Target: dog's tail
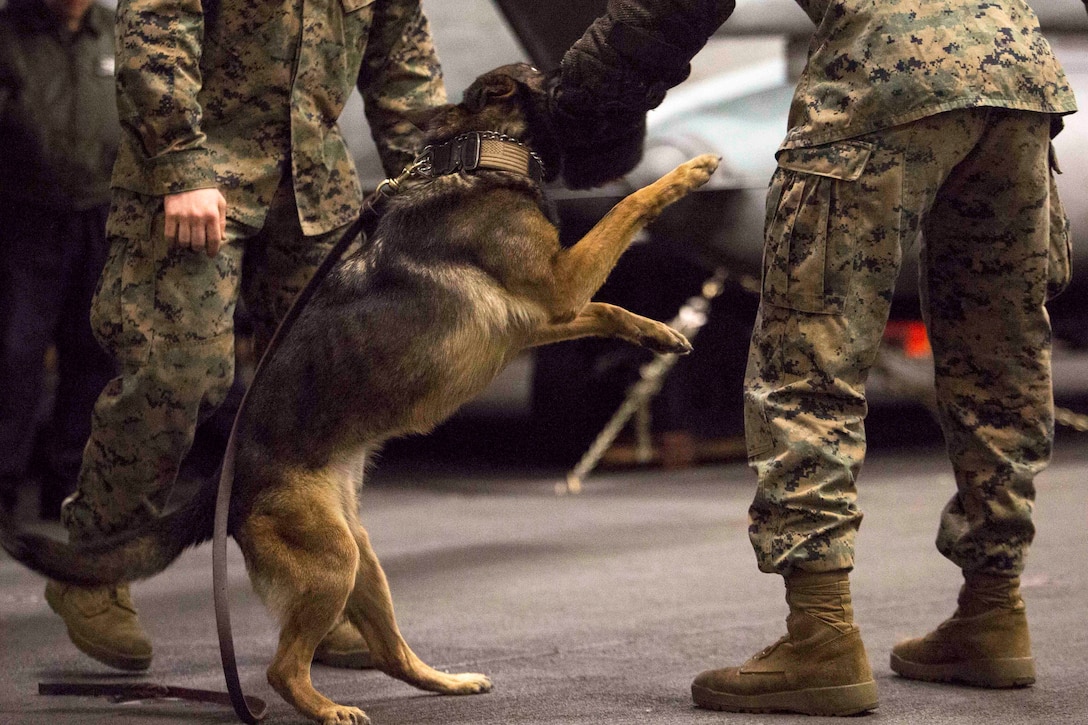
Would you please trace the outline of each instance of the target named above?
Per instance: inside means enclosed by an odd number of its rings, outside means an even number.
[[[211,477],[202,483],[198,491],[182,507],[139,528],[115,536],[83,543],[65,543],[44,535],[21,531],[9,516],[0,515],[0,544],[13,558],[29,568],[54,580],[85,586],[110,585],[147,578],[165,569],[186,549],[204,542],[212,537],[219,477]]]

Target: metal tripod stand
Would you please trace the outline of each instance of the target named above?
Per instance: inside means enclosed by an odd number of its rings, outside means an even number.
[[[564,483],[557,484],[557,492],[575,494],[581,492],[584,479],[596,466],[631,418],[635,417],[636,459],[648,461],[652,455],[649,419],[649,403],[660,390],[668,373],[680,357],[677,353],[656,354],[655,358],[641,367],[639,379],[630,388],[623,402],[606,424],[577,464],[567,475]],[[700,294],[689,298],[668,325],[692,340],[706,323],[713,299],[722,293],[730,273],[723,267],[718,267],[702,286]]]

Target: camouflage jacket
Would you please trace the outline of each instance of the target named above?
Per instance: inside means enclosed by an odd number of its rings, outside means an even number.
[[[354,86],[359,87],[370,127],[387,174],[398,172],[415,154],[419,133],[404,117],[406,111],[445,102],[445,91],[427,20],[416,0],[119,0],[117,12],[117,66],[118,106],[123,132],[112,184],[150,196],[218,186],[228,200],[228,217],[258,228],[283,173],[291,173],[302,227],[306,234],[320,234],[353,220],[362,195],[354,164],[336,123]]]
[[[1038,17],[1023,0],[796,0],[818,27],[810,43],[808,61],[799,81],[789,114],[789,130],[782,148],[810,146],[851,137],[957,108],[990,106],[1061,114],[1076,111],[1073,93],[1061,67],[1039,29]]]

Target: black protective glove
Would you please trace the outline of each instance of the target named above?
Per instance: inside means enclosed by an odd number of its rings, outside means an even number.
[[[660,104],[667,90],[688,78],[691,59],[734,10],[735,0],[609,0],[605,14],[598,18],[564,55],[551,109],[566,145],[563,177],[571,188],[589,188],[624,175],[641,159],[646,112]]]

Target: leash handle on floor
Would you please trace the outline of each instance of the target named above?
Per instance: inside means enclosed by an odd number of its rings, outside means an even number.
[[[108,697],[115,702],[127,702],[154,699],[180,699],[188,701],[220,705],[231,705],[228,694],[216,691],[179,687],[148,682],[142,683],[62,683],[39,683],[38,694],[45,696],[54,695],[96,697]],[[247,705],[259,713],[257,717],[263,717],[266,707],[264,700],[251,696],[245,696]]]
[[[307,284],[300,293],[275,331],[255,370],[254,375],[240,403],[233,422],[221,470],[214,521],[213,540],[213,593],[222,666],[230,703],[238,717],[248,725],[254,725],[266,715],[265,702],[244,695],[239,679],[230,620],[226,550],[231,492],[233,483],[236,446],[236,434],[249,392],[258,382],[267,360],[271,359],[280,342],[333,266],[360,233],[364,235],[364,241],[373,237],[382,202],[397,189],[394,185],[392,192],[378,190],[365,199],[359,216],[329,251]],[[259,705],[255,713],[250,707],[251,701]]]

